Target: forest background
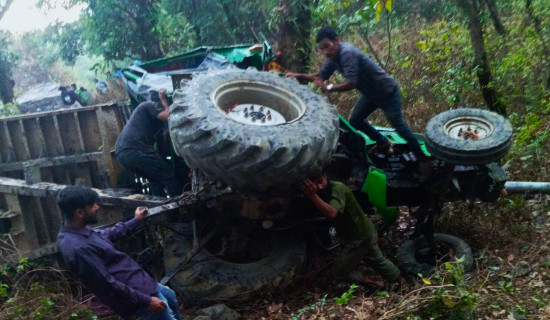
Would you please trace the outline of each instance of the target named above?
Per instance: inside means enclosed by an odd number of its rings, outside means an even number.
[[[71,23],[57,23],[45,29],[15,36],[7,32],[0,32],[0,117],[18,114],[14,99],[33,85],[46,82],[93,87],[93,78],[105,78],[105,73],[115,67],[181,53],[197,46],[212,45],[218,46],[267,41],[282,54],[282,65],[292,71],[316,71],[324,61],[314,42],[315,31],[326,24],[334,27],[343,39],[358,46],[398,80],[403,94],[405,119],[415,131],[422,132],[427,121],[435,114],[454,108],[485,108],[507,115],[514,127],[514,144],[505,160],[510,180],[550,181],[549,163],[550,61],[550,5],[547,0],[416,0],[361,0],[351,1],[329,0],[77,0],[38,0],[36,5],[44,7],[86,5],[78,21]],[[285,301],[283,308],[274,300],[261,300],[262,307],[240,310],[252,318],[276,318],[317,319],[340,312],[351,319],[386,318],[468,318],[467,314],[476,314],[476,318],[503,319],[550,318],[550,285],[550,241],[545,231],[550,207],[546,196],[522,197],[507,197],[492,205],[455,204],[447,206],[437,228],[463,237],[477,253],[479,268],[466,280],[455,270],[442,270],[446,274],[424,279],[410,292],[369,297],[349,298],[343,303],[329,303],[322,288],[308,288],[306,297],[300,296],[300,301]],[[32,312],[37,312],[34,319],[51,319],[47,316],[69,306],[47,296],[41,296]],[[343,115],[347,115],[357,96],[352,92],[329,97]],[[513,271],[519,261],[526,261],[532,270],[526,280],[514,276]],[[0,282],[0,300],[10,301],[5,288],[11,284]],[[0,0],[0,19],[9,7],[13,0]],[[374,124],[385,125],[384,117],[378,112],[370,117]],[[17,268],[23,275],[32,267],[26,260]],[[85,313],[71,312],[70,318],[79,318]]]

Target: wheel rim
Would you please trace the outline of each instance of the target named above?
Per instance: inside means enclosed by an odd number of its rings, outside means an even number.
[[[305,103],[296,95],[286,90],[266,83],[246,81],[241,80],[226,83],[216,88],[211,94],[211,98],[218,110],[224,113],[226,117],[240,123],[258,126],[271,126],[284,124],[293,122],[302,117],[306,109]]]
[[[483,139],[491,135],[494,131],[494,127],[492,123],[480,117],[469,116],[467,117],[462,117],[453,119],[445,123],[443,127],[444,133],[448,136],[454,139],[461,140],[478,140]]]

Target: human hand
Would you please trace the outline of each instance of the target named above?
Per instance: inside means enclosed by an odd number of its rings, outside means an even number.
[[[144,207],[137,207],[135,211],[135,219],[142,221],[144,219],[145,215],[145,214],[148,210],[148,208]]]
[[[160,89],[158,93],[159,95],[159,99],[166,99],[167,97],[167,90],[163,88],[164,89]]]
[[[285,77],[297,78],[299,75],[298,73],[290,72],[289,71],[285,71],[284,74]]]
[[[307,196],[310,197],[316,194],[318,190],[318,186],[309,179],[305,179],[300,185],[300,188],[303,193]]]
[[[324,92],[327,91],[326,85],[325,85],[324,81],[320,78],[316,78],[314,81],[315,86],[320,89]]]
[[[160,313],[164,311],[167,307],[166,303],[162,300],[156,297],[152,297],[151,301],[148,307],[149,311],[150,311],[153,313]]]

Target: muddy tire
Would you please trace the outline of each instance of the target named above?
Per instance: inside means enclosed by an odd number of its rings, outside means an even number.
[[[437,115],[428,122],[425,132],[425,141],[428,151],[436,158],[449,163],[467,165],[485,164],[497,161],[507,153],[511,146],[512,126],[506,118],[496,113],[487,110],[477,109],[455,109]]]
[[[250,300],[254,294],[262,290],[282,289],[290,285],[296,276],[302,269],[306,259],[306,242],[300,234],[293,233],[272,232],[261,230],[265,249],[260,258],[255,261],[235,261],[235,254],[230,258],[226,258],[214,253],[208,247],[204,248],[193,258],[191,262],[172,278],[170,285],[183,299],[185,304],[203,304],[213,302],[242,302]],[[166,271],[168,273],[191,248],[190,241],[180,237],[173,239],[166,245],[164,262]]]
[[[447,261],[454,262],[454,258],[463,259],[462,264],[465,272],[470,272],[473,267],[473,257],[471,249],[465,241],[455,236],[441,233],[436,233],[434,236],[434,248],[430,248],[427,242],[423,236],[419,237],[415,239],[406,241],[398,248],[397,257],[396,257],[402,271],[415,275],[419,273],[425,276],[431,274],[434,270],[438,261],[443,262]]]
[[[329,104],[326,98],[317,94],[308,86],[299,85],[295,80],[281,77],[273,73],[250,70],[229,69],[225,70],[212,70],[207,73],[197,75],[181,89],[175,91],[170,109],[170,133],[177,155],[182,156],[190,167],[202,170],[209,178],[220,180],[238,190],[248,192],[262,192],[267,190],[288,191],[289,186],[306,178],[320,174],[324,165],[331,161],[331,155],[337,143],[339,123],[336,109]]]

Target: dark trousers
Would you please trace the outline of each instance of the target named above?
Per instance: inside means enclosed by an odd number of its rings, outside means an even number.
[[[117,159],[122,166],[138,175],[148,179],[152,195],[157,196],[165,196],[164,187],[170,197],[175,197],[181,195],[182,190],[177,181],[174,172],[163,157],[154,149],[146,150],[126,149],[117,154]]]
[[[400,91],[397,86],[393,93],[376,101],[371,100],[367,96],[363,95],[359,98],[349,117],[349,123],[355,128],[363,132],[372,139],[378,143],[382,143],[388,140],[365,119],[378,108],[382,110],[385,116],[392,126],[400,136],[408,142],[416,156],[421,160],[425,160],[427,157],[422,151],[418,142],[412,131],[404,121],[402,113],[402,99]]]

